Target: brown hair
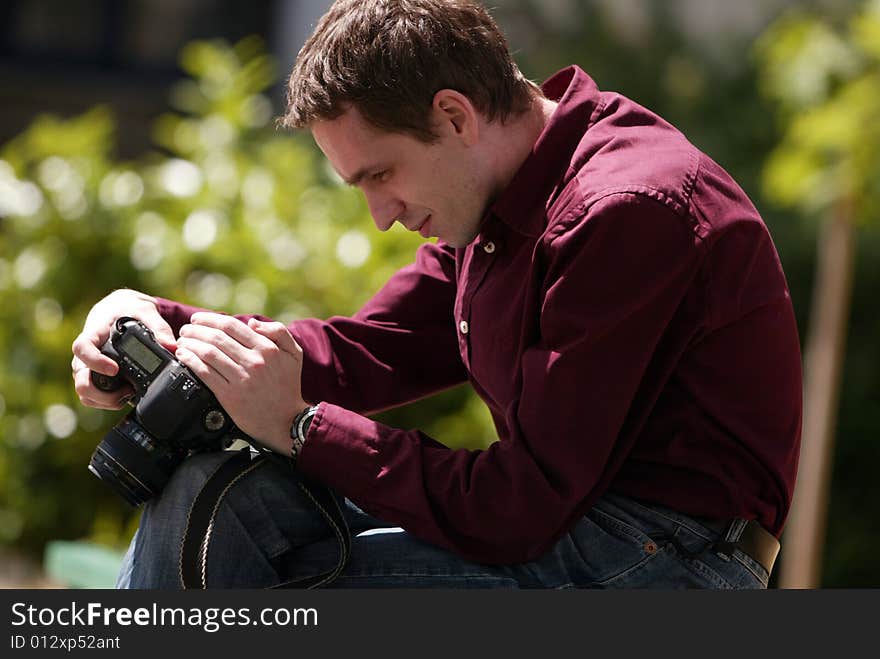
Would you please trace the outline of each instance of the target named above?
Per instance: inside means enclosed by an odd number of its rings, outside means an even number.
[[[533,98],[540,95],[540,88],[523,76],[509,54],[505,38],[485,8],[469,0],[337,0],[323,17],[299,53],[288,81],[286,114],[278,121],[284,127],[303,128],[317,120],[329,120],[338,117],[350,106],[355,106],[369,123],[385,131],[408,133],[427,143],[436,138],[429,120],[434,94],[444,88],[454,89],[467,96],[478,110],[490,120],[504,120],[527,110]]]

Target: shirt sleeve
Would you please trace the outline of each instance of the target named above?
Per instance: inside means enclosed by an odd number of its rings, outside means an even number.
[[[458,350],[453,310],[455,295],[455,257],[453,248],[440,244],[426,243],[419,248],[414,263],[398,271],[375,296],[352,317],[334,317],[327,320],[306,319],[293,322],[288,328],[303,350],[304,359],[302,376],[303,398],[309,402],[328,401],[356,412],[369,413],[407,403],[463,382],[468,378]],[[198,308],[159,298],[159,311],[176,334]],[[245,322],[250,315],[236,315]]]
[[[547,265],[538,339],[525,350],[520,367],[520,397],[508,406],[505,422],[509,433],[483,451],[449,450],[420,432],[390,428],[335,405],[324,404],[314,419],[298,465],[302,470],[344,493],[373,515],[398,524],[423,539],[482,563],[511,563],[532,560],[546,551],[592,505],[629,449],[617,441],[639,388],[645,380],[661,378],[670,365],[654,363],[654,353],[697,271],[701,252],[687,220],[651,198],[613,194],[551,227],[544,238]]]

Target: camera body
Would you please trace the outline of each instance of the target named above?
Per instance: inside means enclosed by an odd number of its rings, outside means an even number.
[[[141,321],[128,317],[121,317],[115,323],[110,337],[100,350],[119,365],[119,373],[111,377],[92,371],[91,378],[96,387],[104,391],[118,390],[126,381],[134,388],[134,395],[130,401],[134,409],[105,436],[95,449],[88,467],[91,472],[107,483],[132,505],[140,505],[160,492],[183,460],[191,453],[225,449],[235,438],[236,429],[231,419],[212,393],[192,372],[156,341],[152,332]]]

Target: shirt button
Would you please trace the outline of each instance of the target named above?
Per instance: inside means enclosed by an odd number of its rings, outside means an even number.
[[[488,254],[491,254],[495,251],[496,247],[494,243],[490,241],[486,242],[483,246],[484,251]]]
[[[460,330],[462,334],[467,334],[469,330],[469,327],[467,321],[462,320],[459,325]]]

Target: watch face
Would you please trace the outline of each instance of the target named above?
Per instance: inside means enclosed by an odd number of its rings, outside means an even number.
[[[291,456],[295,461],[301,451],[306,438],[312,420],[318,410],[318,406],[312,406],[304,410],[297,415],[292,423],[290,435],[292,439],[291,452]]]
[[[301,424],[301,430],[299,434],[302,441],[305,441],[310,425],[315,414],[315,410],[310,410],[305,416]]]

